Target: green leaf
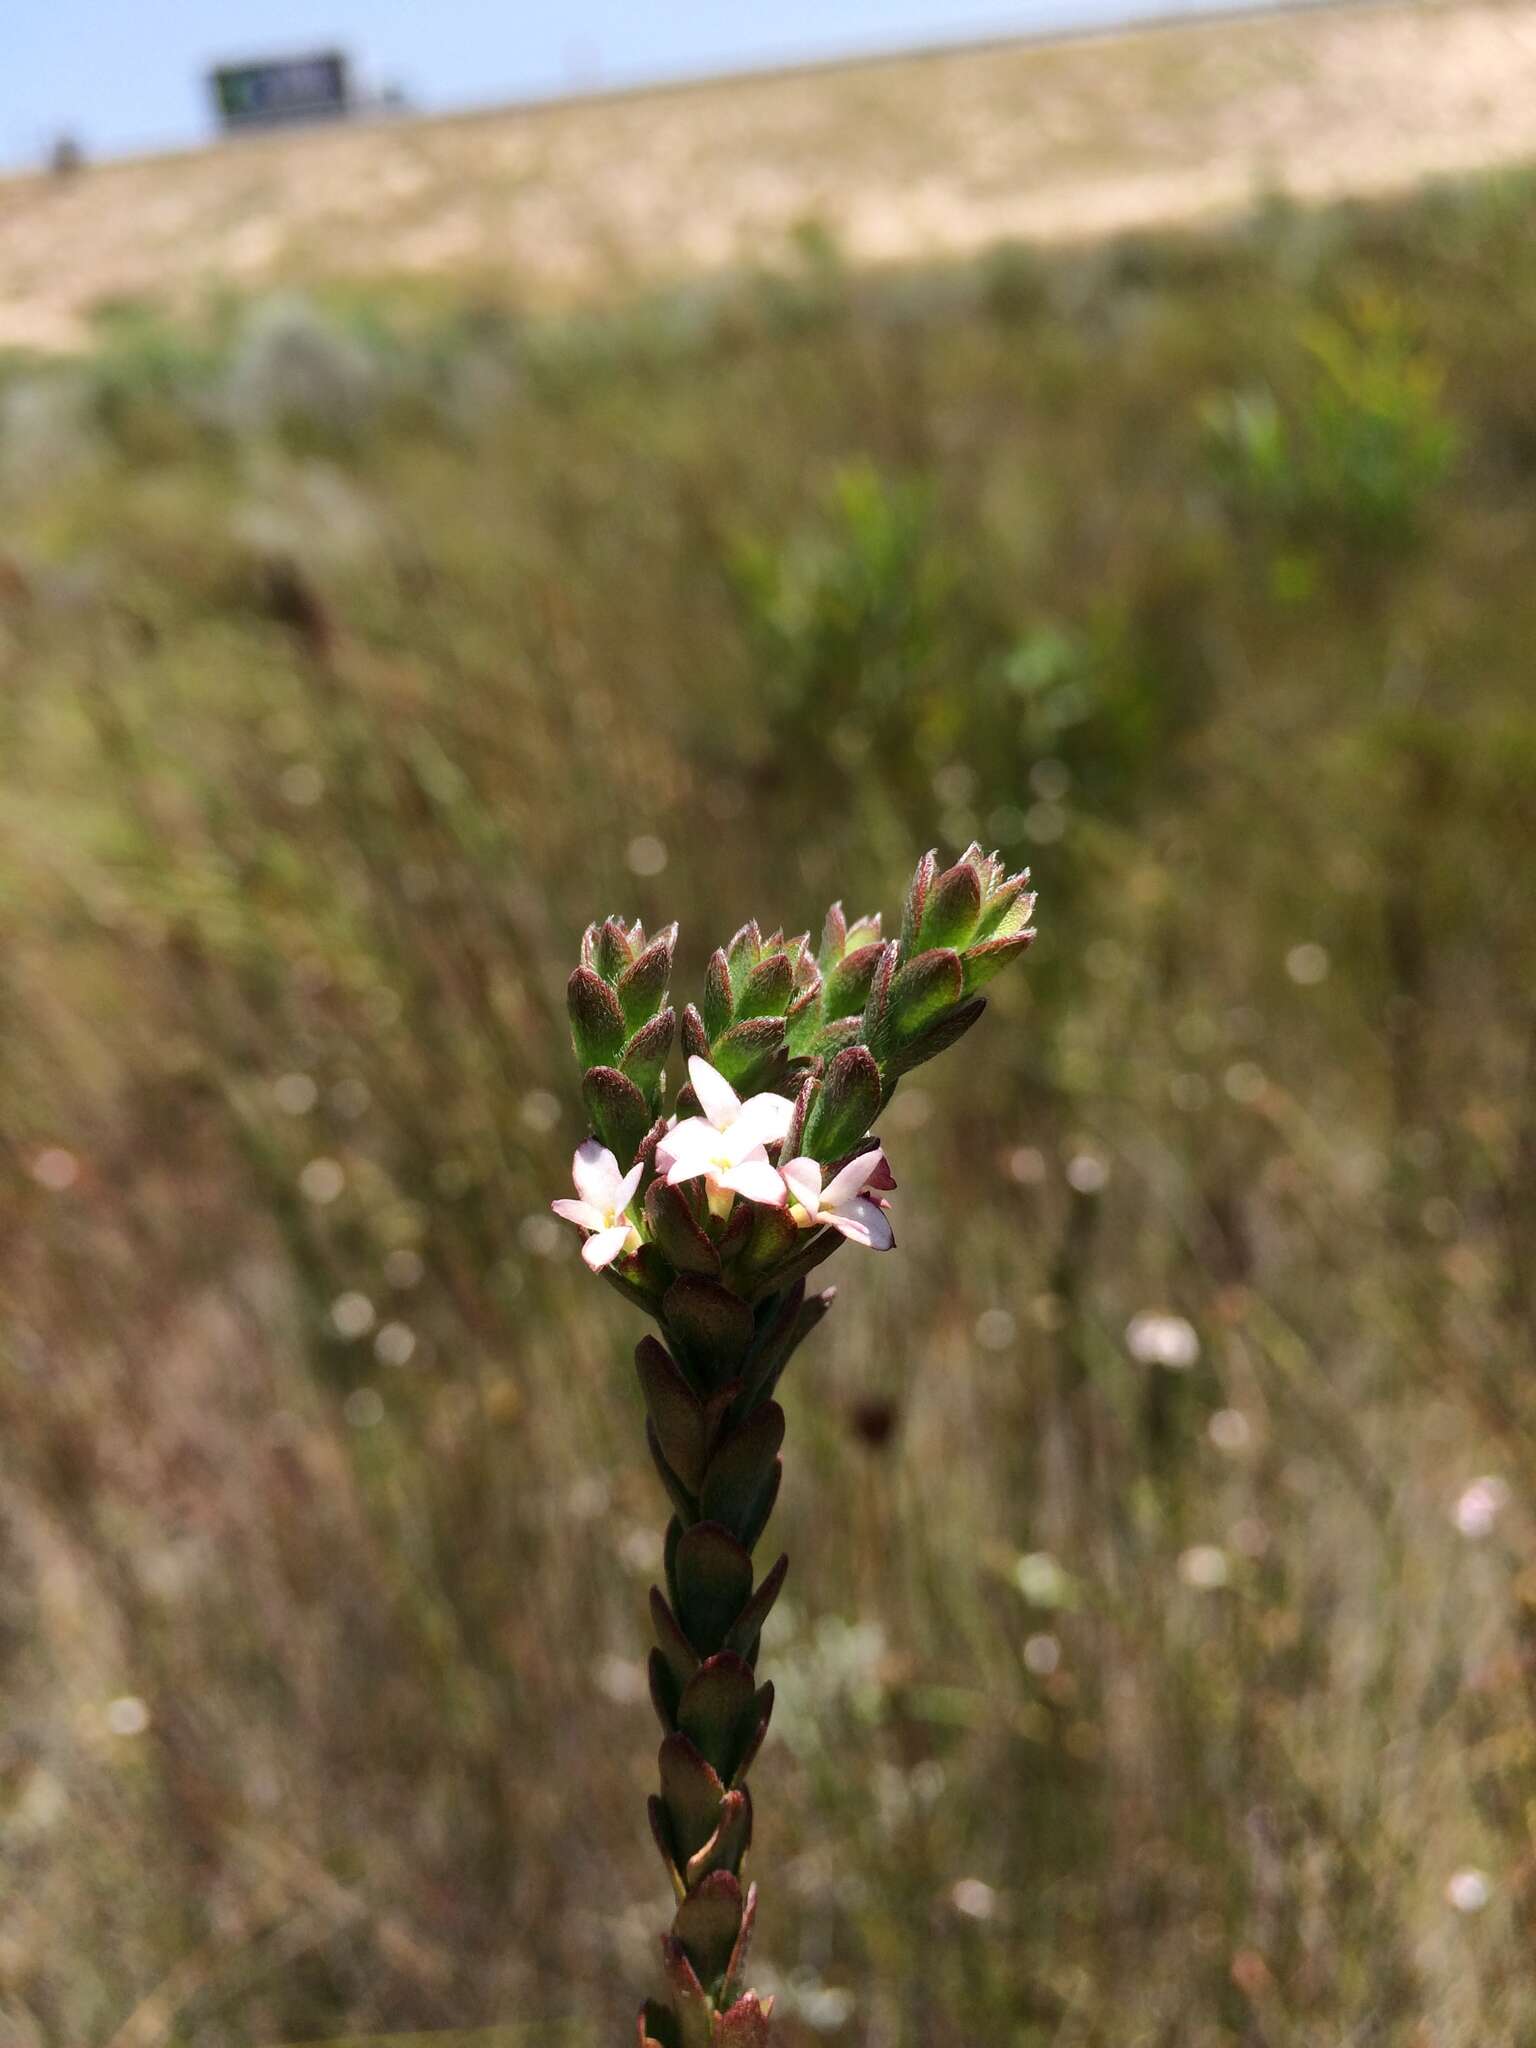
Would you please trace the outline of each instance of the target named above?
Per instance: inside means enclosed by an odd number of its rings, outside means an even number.
[[[822,1000],[821,1013],[824,1020],[830,1023],[840,1018],[862,1013],[873,977],[879,965],[884,948],[878,943],[863,946],[848,954],[827,976]]]
[[[963,861],[945,871],[933,884],[923,912],[919,933],[920,942],[924,948],[962,947],[973,936],[981,911],[981,884],[975,868]]]
[[[685,1636],[671,1608],[658,1588],[652,1587],[650,1594],[651,1616],[659,1650],[666,1659],[679,1690],[688,1683],[701,1662]],[[756,1595],[749,1606],[756,1604]]]
[[[860,1016],[852,1016],[837,1021],[820,1029],[813,1040],[810,1050],[815,1057],[829,1059],[848,1045],[861,1042],[863,1037],[864,1019]]]
[[[713,1046],[712,1062],[731,1086],[744,1096],[759,1091],[767,1086],[777,1071],[786,1033],[784,1019],[763,1017],[733,1025]]]
[[[644,1400],[662,1452],[669,1466],[689,1492],[696,1495],[702,1480],[706,1448],[704,1407],[669,1354],[654,1337],[646,1336],[636,1348],[635,1361]]]
[[[883,1030],[875,1048],[883,1054],[889,1048],[898,1048],[914,1039],[963,998],[964,972],[959,955],[950,950],[927,951],[908,961],[893,981]]]
[[[764,1290],[773,1272],[796,1246],[800,1233],[785,1208],[740,1204],[738,1213],[745,1210],[747,1217],[746,1241],[738,1253],[731,1270],[733,1284],[749,1297]]]
[[[737,1021],[757,1018],[782,1016],[794,992],[793,968],[786,954],[776,953],[763,960],[746,978],[736,1004]]]
[[[756,1884],[752,1884],[747,1889],[736,1941],[723,1978],[718,1989],[718,2002],[723,2006],[730,2003],[745,1971],[757,1913],[758,1895]],[[717,2020],[717,2042],[711,2048],[718,2048],[718,2041],[736,2041],[739,2048],[742,2037],[735,2032],[727,2036]],[[750,2008],[757,2004],[755,1994],[747,1993],[736,2009],[739,2013],[746,2008],[746,2016],[750,2018]],[[759,2016],[763,2023],[763,2032],[747,2038],[759,2043],[765,2043],[767,2014],[759,2009]]]
[[[744,1780],[760,1750],[770,1724],[775,1697],[775,1687],[769,1682],[761,1686],[755,1694],[735,1772],[736,1780]]]
[[[818,962],[824,976],[828,976],[843,958],[847,947],[848,927],[842,903],[839,901],[830,906],[825,918]]]
[[[760,928],[755,920],[749,920],[733,936],[726,949],[733,984],[740,985],[757,964],[762,952],[762,938]]]
[[[663,1963],[672,1991],[678,2024],[679,2048],[715,2048],[714,2003],[707,1995],[682,1944],[674,1935],[664,1935],[661,1943]]]
[[[686,1864],[683,1875],[687,1888],[695,1888],[712,1870],[723,1869],[738,1873],[751,1844],[753,1815],[750,1793],[744,1786],[727,1791],[721,1806],[719,1824],[714,1835]]]
[[[715,1654],[723,1647],[725,1637],[753,1591],[750,1553],[723,1526],[705,1520],[684,1531],[677,1543],[675,1561],[676,1591],[675,1611],[689,1642],[702,1659]]]
[[[725,1527],[749,1549],[762,1525],[759,1517],[776,1487],[776,1476],[785,1427],[783,1411],[771,1401],[760,1408],[714,1452],[703,1475],[699,1496],[701,1517]]]
[[[734,1874],[724,1870],[712,1872],[679,1906],[674,1922],[674,1937],[681,1943],[699,1979],[706,1988],[720,1983],[727,1970],[741,1930],[744,1903],[740,1883]]]
[[[721,1267],[717,1249],[694,1214],[684,1186],[671,1186],[658,1178],[647,1191],[643,1205],[647,1227],[654,1244],[678,1272],[717,1276]]]
[[[686,1862],[716,1833],[725,1786],[688,1737],[676,1732],[663,1740],[659,1754],[661,1789],[672,1841],[681,1861]]]
[[[825,1163],[842,1157],[866,1134],[879,1111],[881,1099],[881,1076],[876,1060],[864,1045],[843,1049],[830,1063],[805,1132],[804,1148],[808,1156]]]
[[[590,1068],[583,1078],[583,1097],[594,1128],[605,1146],[614,1153],[622,1170],[630,1166],[651,1126],[652,1116],[645,1097],[633,1081],[613,1067],[601,1065]]]
[[[672,1268],[653,1246],[643,1243],[634,1255],[604,1268],[601,1277],[630,1302],[649,1314],[659,1315],[660,1302],[673,1277]]]
[[[899,946],[900,956],[904,961],[917,950],[924,911],[937,871],[937,851],[931,850],[921,856],[906,895]]]
[[[754,1550],[771,1516],[779,1494],[783,1475],[782,1460],[776,1459],[771,1470],[768,1486],[760,1495],[750,1520],[742,1529],[741,1540],[749,1554]]]
[[[674,1732],[677,1724],[677,1710],[682,1690],[663,1652],[658,1648],[652,1648],[647,1659],[647,1678],[651,1701],[664,1735]]]
[[[785,1013],[786,1031],[786,1047],[790,1054],[797,1057],[809,1055],[821,1025],[821,990],[819,982],[815,986],[809,987],[795,997]]]
[[[1034,932],[1025,931],[1012,936],[996,938],[972,945],[964,955],[964,990],[968,995],[983,986],[1005,967],[1012,958],[1026,950],[1033,942]]]
[[[654,1421],[648,1415],[645,1427],[646,1443],[656,1470],[662,1482],[675,1513],[685,1523],[691,1523],[698,1514],[696,1496],[685,1487],[663,1452]]]
[[[781,1590],[789,1568],[788,1556],[784,1553],[761,1581],[729,1630],[723,1647],[752,1663],[763,1626]]]
[[[707,965],[702,1005],[703,1024],[709,1041],[716,1039],[729,1027],[734,1015],[734,996],[730,968],[724,951],[716,948]]]
[[[725,1784],[733,1780],[750,1728],[748,1724],[756,1692],[752,1669],[738,1654],[721,1652],[705,1661],[683,1690],[676,1703],[676,1725],[693,1743]]]
[[[973,941],[1011,936],[1024,929],[1032,915],[1036,899],[1028,889],[1030,875],[1027,868],[1001,884],[985,901]]]
[[[806,1300],[803,1282],[797,1280],[759,1308],[760,1328],[743,1376],[743,1393],[738,1411],[744,1416],[770,1395],[794,1351],[825,1314],[835,1296],[835,1288]]]
[[[895,1079],[951,1047],[973,1026],[985,1009],[986,998],[976,997],[942,1017],[917,1039],[910,1041],[893,1053],[886,1063],[887,1096]]]
[[[577,967],[567,982],[567,1004],[576,1056],[583,1068],[608,1065],[616,1059],[625,1040],[624,1016],[617,997],[596,972],[586,967]]]
[[[669,1006],[641,1027],[624,1047],[620,1060],[620,1068],[640,1089],[649,1102],[654,1102],[671,1047],[675,1029],[675,1012]]]
[[[863,1014],[862,1028],[859,1035],[866,1044],[875,1045],[884,1024],[899,954],[898,946],[892,941],[883,947],[872,976]]]
[[[683,1274],[669,1288],[662,1303],[662,1320],[679,1362],[697,1389],[712,1391],[736,1374],[752,1343],[755,1327],[750,1307],[728,1288],[701,1275]]]
[[[675,922],[656,937],[633,964],[620,975],[615,991],[629,1030],[633,1032],[654,1015],[664,1000],[670,976],[677,929]]]
[[[690,1003],[684,1009],[682,1019],[682,1048],[686,1056],[709,1057],[711,1048],[709,1034],[698,1009]]]
[[[593,964],[597,972],[610,984],[615,983],[632,962],[633,952],[626,927],[621,919],[609,917],[597,931],[593,952]]]

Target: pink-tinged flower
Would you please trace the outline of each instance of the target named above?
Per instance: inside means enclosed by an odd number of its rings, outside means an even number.
[[[821,1166],[805,1156],[787,1162],[780,1171],[790,1197],[792,1219],[802,1227],[830,1226],[852,1241],[877,1250],[888,1250],[894,1246],[894,1234],[882,1201],[871,1197],[871,1190],[892,1189],[895,1184],[881,1149],[854,1158],[823,1187]]]
[[[765,1091],[743,1103],[719,1072],[697,1055],[689,1057],[689,1077],[703,1113],[677,1124],[658,1144],[655,1161],[670,1185],[704,1175],[712,1207],[718,1214],[729,1207],[733,1194],[770,1206],[782,1206],[786,1195],[780,1175],[768,1160],[766,1146],[784,1139],[793,1113],[790,1099]]]
[[[591,1270],[600,1271],[625,1252],[637,1249],[641,1239],[626,1215],[644,1169],[638,1161],[627,1175],[621,1175],[615,1155],[592,1138],[578,1147],[573,1159],[573,1177],[578,1199],[561,1198],[550,1204],[555,1214],[589,1233],[582,1248],[582,1257]]]

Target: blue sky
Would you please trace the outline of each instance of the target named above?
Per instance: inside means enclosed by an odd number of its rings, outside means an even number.
[[[201,80],[212,59],[308,50],[334,41],[352,52],[367,83],[400,83],[418,105],[433,110],[605,84],[1048,26],[1082,25],[1158,10],[1157,0],[913,0],[776,0],[772,7],[721,6],[719,0],[675,0],[649,5],[623,0],[568,0],[564,7],[518,5],[512,0],[149,0],[0,0],[0,164],[35,163],[55,136],[72,132],[96,155],[195,143],[210,131]]]

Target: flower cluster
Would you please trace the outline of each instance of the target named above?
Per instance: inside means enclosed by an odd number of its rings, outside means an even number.
[[[772,1163],[769,1144],[781,1151],[797,1115],[795,1102],[766,1090],[743,1103],[721,1074],[696,1054],[688,1060],[690,1084],[702,1113],[680,1121],[673,1117],[654,1148],[654,1166],[670,1189],[703,1179],[710,1219],[726,1222],[738,1197],[788,1212],[797,1228],[829,1227],[853,1241],[883,1251],[894,1246],[881,1192],[895,1187],[881,1146],[858,1153],[823,1186],[823,1170],[816,1160],[803,1155]],[[638,1159],[626,1176],[611,1151],[590,1138],[577,1149],[572,1166],[578,1199],[556,1199],[551,1205],[556,1215],[584,1230],[583,1258],[595,1272],[640,1249],[642,1236],[630,1209],[644,1169]]]
[[[724,1278],[750,1301],[808,1271],[844,1239],[879,1250],[895,1243],[883,1196],[895,1184],[871,1127],[902,1075],[952,1044],[975,1023],[985,1005],[979,989],[1032,940],[1029,880],[973,846],[947,870],[925,855],[908,890],[900,938],[886,941],[878,913],[849,923],[839,903],[828,912],[820,948],[748,922],[708,962],[702,1002],[681,1012],[687,1079],[670,1114],[663,1109],[665,1067],[680,1025],[668,998],[677,926],[648,939],[643,927],[614,917],[587,929],[567,1004],[594,1136],[575,1155],[576,1199],[555,1202],[556,1213],[585,1232],[583,1256],[654,1313],[679,1272]]]
[[[806,1293],[807,1275],[846,1241],[877,1251],[894,1246],[887,1198],[896,1185],[873,1126],[903,1075],[961,1038],[985,1008],[979,989],[1031,942],[1029,880],[974,846],[945,870],[930,853],[914,873],[898,939],[885,939],[878,915],[848,923],[840,904],[828,911],[820,947],[747,923],[708,962],[701,1002],[676,1012],[668,997],[677,927],[653,935],[615,916],[586,930],[567,1000],[591,1133],[573,1160],[575,1194],[552,1207],[582,1232],[584,1261],[656,1319],[635,1353],[650,1453],[673,1510],[664,1549],[665,1587],[653,1588],[650,1690],[663,1733],[651,1825],[679,1904],[662,1948],[670,1998],[648,2001],[639,2017],[639,2048],[765,2048],[771,2002],[740,1988],[757,1898],[742,1876],[754,1824],[746,1776],[770,1723],[774,1688],[756,1680],[760,1634],[788,1570],[783,1557],[759,1578],[752,1558],[778,1495],[785,1419],[773,1393],[796,1348],[828,1311],[833,1292]],[[669,1102],[666,1063],[680,1037],[687,1078]]]

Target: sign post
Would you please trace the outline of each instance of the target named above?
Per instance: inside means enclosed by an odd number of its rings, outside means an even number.
[[[347,57],[341,51],[324,51],[304,57],[222,65],[210,72],[209,83],[220,126],[227,132],[301,122],[345,117],[354,105]]]

